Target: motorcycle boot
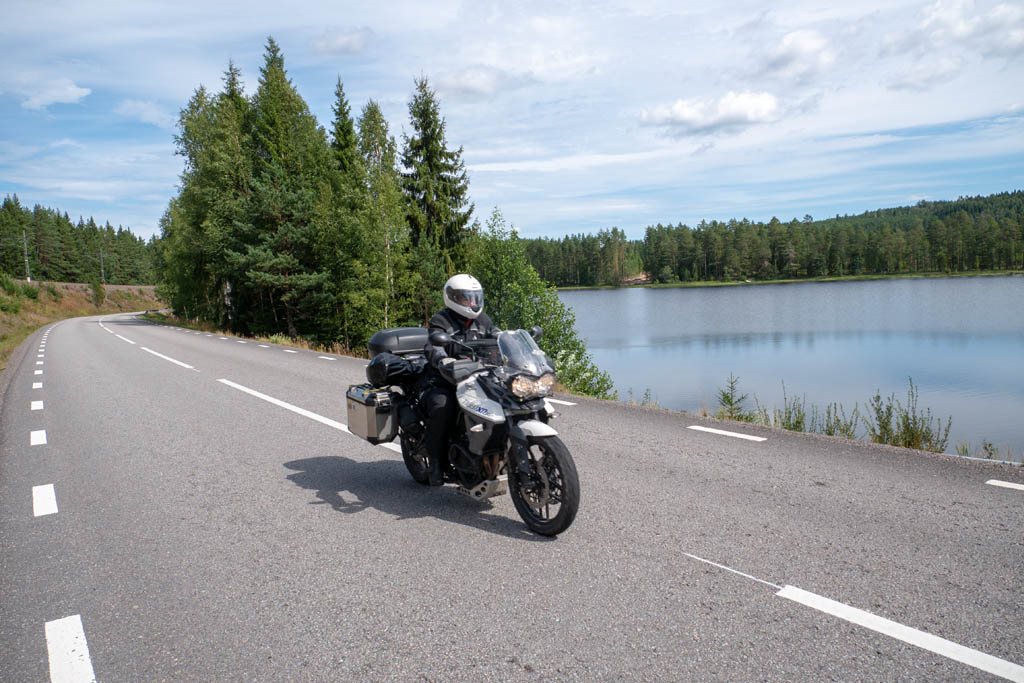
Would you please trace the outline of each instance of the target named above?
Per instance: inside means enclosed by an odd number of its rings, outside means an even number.
[[[440,459],[432,455],[428,457],[429,465],[428,474],[429,486],[442,486],[445,480],[443,464],[440,461]]]

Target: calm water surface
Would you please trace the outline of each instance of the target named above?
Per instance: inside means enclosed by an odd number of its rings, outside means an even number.
[[[739,378],[739,392],[749,394],[746,406],[782,407],[784,382],[786,395],[804,397],[808,406],[839,402],[850,412],[856,403],[862,409],[877,390],[885,397],[893,393],[905,404],[909,376],[919,389],[919,409],[931,408],[933,415],[954,418],[947,451],[954,452],[958,443],[967,442],[975,452],[984,439],[1013,452],[1018,460],[1024,449],[1024,276],[795,284],[686,289],[633,289],[561,292],[559,297],[575,311],[578,329],[598,365],[611,374],[621,398],[641,397],[647,389],[662,407],[693,411],[718,408],[717,393],[731,373]]]

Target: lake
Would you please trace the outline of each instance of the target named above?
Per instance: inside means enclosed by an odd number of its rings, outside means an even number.
[[[856,403],[864,415],[866,403],[879,390],[884,398],[893,393],[906,405],[908,376],[919,389],[918,407],[953,421],[947,451],[955,453],[958,443],[969,443],[972,456],[986,440],[1019,458],[1024,451],[1024,277],[1008,276],[783,284],[704,288],[562,291],[558,296],[575,311],[578,330],[598,366],[610,374],[622,400],[641,399],[647,389],[660,406],[693,412],[718,410],[717,394],[732,373],[739,378],[738,391],[749,396],[744,406],[783,407],[783,394],[805,398],[808,409],[838,401],[849,414]]]

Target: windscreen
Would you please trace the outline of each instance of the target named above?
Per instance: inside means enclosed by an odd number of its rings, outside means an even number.
[[[498,344],[505,364],[509,367],[537,377],[554,371],[547,357],[534,340],[525,330],[512,330],[499,333]]]

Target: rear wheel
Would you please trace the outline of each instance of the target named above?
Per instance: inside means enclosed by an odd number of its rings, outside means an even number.
[[[424,485],[429,485],[429,462],[427,452],[422,438],[414,439],[404,432],[401,432],[400,439],[403,459],[410,474],[417,483]]]
[[[577,471],[572,457],[564,443],[556,436],[530,439],[529,456],[531,471],[528,482],[521,479],[514,467],[510,467],[510,493],[516,509],[529,528],[540,535],[551,536],[559,534],[571,525],[578,511],[580,491]]]

